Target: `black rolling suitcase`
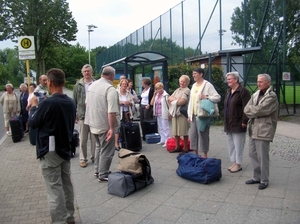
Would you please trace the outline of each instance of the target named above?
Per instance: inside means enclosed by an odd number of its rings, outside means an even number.
[[[77,129],[74,129],[72,138],[71,147],[71,152],[72,150],[71,157],[73,158],[76,153],[76,147],[80,146],[79,145],[79,133]]]
[[[143,120],[141,123],[143,138],[143,140],[145,140],[145,136],[148,134],[158,133],[158,131],[157,120],[155,119],[145,119],[147,120]]]
[[[10,118],[9,123],[10,121],[10,126],[12,137],[12,139],[14,143],[18,142],[23,138],[24,132],[23,128],[22,119],[21,117],[17,115]]]
[[[141,137],[140,128],[138,123],[126,122],[128,123],[122,123],[120,129],[120,136],[122,140],[122,148],[128,149],[132,151],[138,151],[142,149],[142,144]]]

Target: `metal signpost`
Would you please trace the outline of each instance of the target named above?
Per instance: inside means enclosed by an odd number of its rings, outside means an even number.
[[[29,60],[31,59],[35,59],[35,53],[34,40],[34,36],[20,36],[22,37],[18,37],[18,44],[19,56],[19,60],[26,60],[26,68],[28,87],[30,83],[30,71]]]

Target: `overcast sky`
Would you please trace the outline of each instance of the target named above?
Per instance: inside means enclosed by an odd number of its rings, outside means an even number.
[[[78,32],[77,33],[77,40],[71,44],[79,43],[81,46],[85,46],[88,50],[88,36],[87,25],[93,24],[98,27],[94,31],[90,33],[90,47],[92,49],[98,46],[111,46],[123,39],[143,26],[148,24],[150,21],[155,19],[177,5],[180,4],[181,0],[99,0],[68,0],[70,10],[77,23]],[[223,29],[228,31],[223,35],[224,39],[231,37],[229,22],[234,8],[241,5],[241,0],[222,0],[223,22]],[[12,48],[15,44],[7,40],[0,43],[0,48],[2,49],[6,47]],[[201,2],[206,2],[211,5],[215,4],[215,0],[201,0]],[[203,16],[209,16],[211,10],[203,11]],[[218,25],[212,29],[214,30],[218,30]],[[187,2],[198,0],[186,0]],[[197,20],[197,15],[195,15],[195,20]],[[216,9],[217,13],[220,9]],[[226,45],[225,48],[229,48]]]

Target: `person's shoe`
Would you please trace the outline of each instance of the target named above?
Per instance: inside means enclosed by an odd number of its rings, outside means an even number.
[[[10,133],[12,132],[7,131],[6,134],[9,136],[13,135]]]
[[[108,181],[108,177],[100,177],[98,181],[101,182],[107,182]]]
[[[25,130],[24,133],[29,133],[29,130]]]
[[[164,144],[164,142],[158,142],[157,145]]]
[[[231,165],[228,169],[229,172],[236,164],[237,163],[235,163]]]
[[[258,187],[259,190],[262,190],[267,188],[268,187],[268,183],[260,183]]]
[[[97,179],[98,177],[98,173],[94,173],[94,175]]]
[[[259,184],[260,182],[261,181],[256,181],[252,179],[249,180],[244,183],[247,184]]]
[[[80,167],[84,168],[88,166],[87,165],[85,161],[81,161],[80,163]]]
[[[89,158],[91,159],[92,163],[94,163],[94,157]]]
[[[163,144],[162,147],[165,148],[166,146],[166,144]]]
[[[120,151],[121,147],[119,146],[117,147],[115,147],[116,152],[117,151]]]
[[[175,148],[174,150],[170,150],[169,153],[174,153],[181,152],[181,149],[177,149]]]
[[[241,166],[236,164],[233,168],[230,169],[231,174],[232,173],[235,173],[241,171],[242,169],[242,167]]]

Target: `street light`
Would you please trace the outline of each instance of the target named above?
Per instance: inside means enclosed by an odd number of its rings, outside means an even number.
[[[90,24],[92,25],[87,25],[88,27],[88,48],[89,60],[89,64],[91,64],[90,61],[90,32],[91,32],[95,31],[92,29],[97,28],[97,26]]]

